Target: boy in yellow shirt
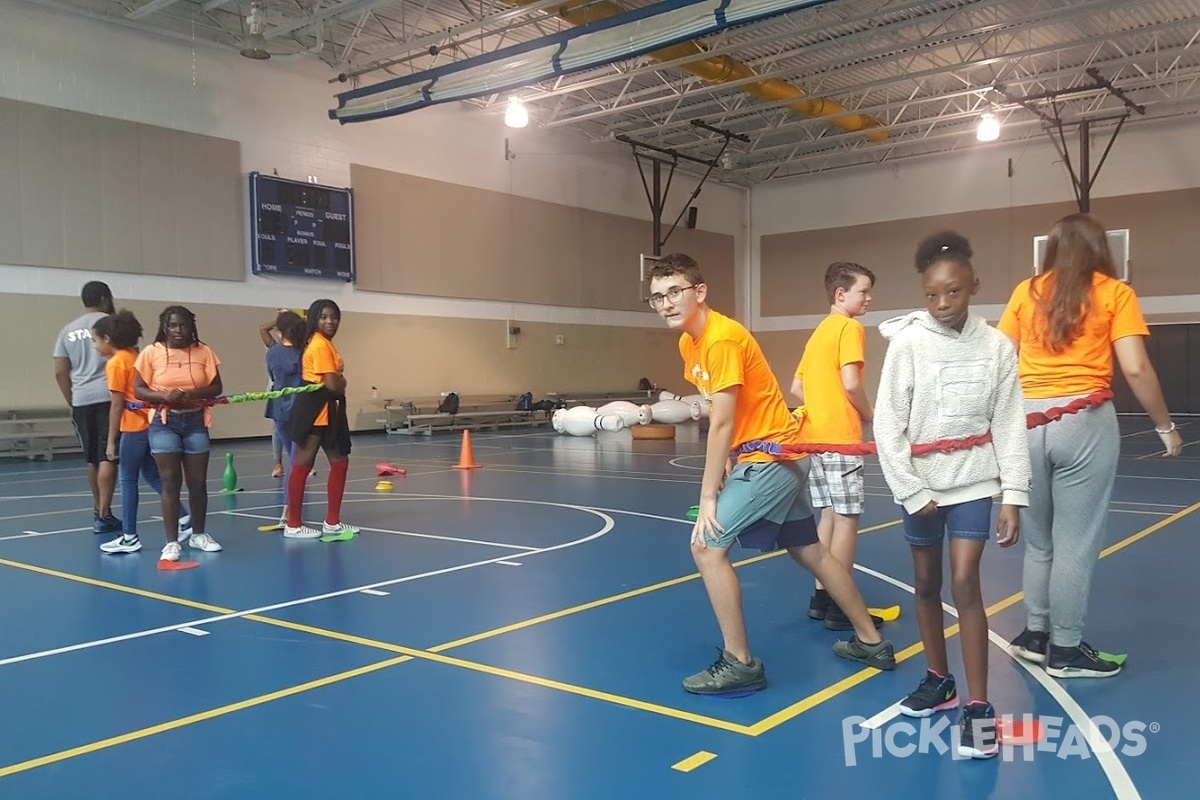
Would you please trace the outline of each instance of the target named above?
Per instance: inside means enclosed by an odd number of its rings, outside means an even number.
[[[851,445],[863,443],[863,423],[871,423],[873,411],[864,391],[865,329],[855,318],[864,315],[869,307],[875,276],[870,270],[856,263],[835,262],[826,269],[824,284],[830,304],[830,313],[814,330],[805,347],[790,390],[804,409],[801,430],[804,442]],[[819,539],[848,570],[854,567],[859,519],[864,509],[864,456],[828,453],[812,455],[808,486],[812,507],[822,511],[817,527]],[[851,622],[818,580],[809,608],[809,618],[822,620],[829,630],[851,630]]]
[[[686,692],[715,695],[757,691],[767,686],[763,661],[751,656],[742,609],[740,585],[727,551],[732,544],[768,551],[784,546],[795,561],[821,580],[839,606],[846,610],[856,635],[849,641],[835,643],[834,651],[838,656],[881,669],[893,669],[896,663],[892,644],[881,639],[847,569],[819,542],[804,484],[809,462],[801,453],[779,453],[779,446],[797,444],[800,426],[787,407],[781,391],[756,341],[742,325],[706,306],[707,287],[694,259],[677,253],[660,259],[651,270],[649,303],[672,329],[680,330],[679,348],[684,364],[684,376],[709,401],[710,419],[698,514],[691,536],[691,550],[724,638],[720,656],[710,667],[682,681]]]

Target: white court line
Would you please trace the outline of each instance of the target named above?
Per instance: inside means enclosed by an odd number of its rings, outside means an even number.
[[[892,719],[901,714],[900,709],[901,701],[897,701],[865,721],[860,726],[865,729],[877,729]]]
[[[484,546],[495,547],[526,552],[535,552],[538,548],[499,542],[438,535],[363,526],[357,526],[359,530],[394,535]],[[252,514],[238,511],[226,511],[226,515],[257,519],[266,519],[272,521],[277,521],[277,517],[273,515]]]
[[[188,626],[187,626],[176,629],[180,632],[186,633],[197,637],[209,635],[211,632]]]
[[[1108,745],[1104,734],[1097,729],[1089,716],[1072,696],[1068,693],[1039,666],[1035,668],[1019,658],[1013,658],[1061,707],[1079,731],[1085,735],[1118,800],[1140,800],[1140,794],[1120,759]],[[855,564],[855,569],[906,591],[915,596],[915,588],[881,572]],[[1008,643],[988,626],[988,639],[1006,654],[1011,655]],[[957,619],[959,615],[954,607],[944,602],[942,608]]]
[[[496,563],[501,565],[517,567],[522,566],[521,562],[505,561],[497,561]]]
[[[360,586],[235,612],[202,618],[181,623],[51,649],[7,658],[0,660],[0,667],[46,657],[85,650],[105,645],[147,637],[188,627],[210,624],[279,610],[362,592],[369,589],[378,589],[493,564],[506,556],[495,557]],[[535,550],[526,555],[535,555],[575,547],[605,536],[614,528],[615,522],[611,517],[590,508],[571,504],[489,498],[464,498],[458,495],[455,499],[518,503],[567,508],[593,514],[601,518],[605,523],[599,531],[582,538]]]
[[[25,539],[35,537],[54,535],[65,533],[70,533],[88,531],[92,530],[91,526],[82,527],[49,531],[44,532],[40,531],[27,530],[20,534],[0,537],[0,541],[4,541],[18,539]]]
[[[388,596],[389,592],[376,589],[363,589],[360,593],[376,596]]]

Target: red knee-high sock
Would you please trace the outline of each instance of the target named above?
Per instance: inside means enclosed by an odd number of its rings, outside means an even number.
[[[287,525],[292,528],[296,528],[302,526],[302,510],[307,478],[313,466],[310,465],[293,464],[288,482],[287,493],[288,500],[287,505]]]
[[[327,509],[326,522],[332,525],[340,523],[340,510],[343,499],[348,469],[348,460],[331,461],[327,487]]]

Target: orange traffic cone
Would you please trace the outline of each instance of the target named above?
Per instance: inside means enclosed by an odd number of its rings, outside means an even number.
[[[479,468],[480,466],[474,459],[469,430],[464,430],[461,448],[459,463],[454,466],[454,469],[461,469],[465,470]]]

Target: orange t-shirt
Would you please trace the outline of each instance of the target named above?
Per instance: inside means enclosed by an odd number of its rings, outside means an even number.
[[[137,372],[135,368],[136,349],[120,349],[107,361],[105,369],[109,391],[121,393],[125,401],[137,401],[134,392],[135,376]],[[121,433],[130,433],[144,431],[149,427],[148,412],[126,408],[122,411],[119,427]]]
[[[697,340],[685,332],[680,338],[679,347],[684,364],[684,378],[695,385],[707,401],[715,393],[735,386],[739,386],[734,417],[734,430],[731,445],[734,449],[746,442],[759,440],[785,444],[796,443],[799,435],[799,424],[790,412],[778,384],[758,344],[746,328],[739,323],[710,309],[705,326]],[[777,461],[778,457],[759,452],[739,455],[739,461]],[[784,455],[784,460],[797,460],[804,455]]]
[[[155,391],[168,391],[174,389],[191,390],[210,386],[217,375],[220,362],[216,355],[207,345],[197,344],[183,349],[169,348],[161,343],[155,343],[142,350],[136,358],[135,368],[148,388]],[[205,406],[204,419],[206,427],[211,426],[211,407]],[[168,408],[163,407],[162,417],[165,421]]]
[[[331,373],[342,374],[345,364],[330,339],[317,330],[312,336],[304,350],[302,357],[302,379],[308,383],[322,383],[324,374]],[[312,424],[315,426],[328,425],[328,409],[326,405],[320,412]]]
[[[1024,281],[1017,286],[997,326],[1004,333],[1018,342],[1018,373],[1024,395],[1031,400],[1082,395],[1110,388],[1113,371],[1113,341],[1129,336],[1148,336],[1149,332],[1134,291],[1123,282],[1099,273],[1094,273],[1090,310],[1084,322],[1082,334],[1060,352],[1054,352],[1042,343],[1045,322],[1037,313],[1037,293],[1046,291],[1046,285],[1053,276],[1051,272]]]
[[[842,314],[832,313],[813,330],[794,375],[802,381],[805,412],[802,429],[806,441],[836,444],[854,444],[862,442],[862,423],[859,414],[850,401],[841,381],[841,369],[845,366],[865,363],[865,330],[859,322]]]

